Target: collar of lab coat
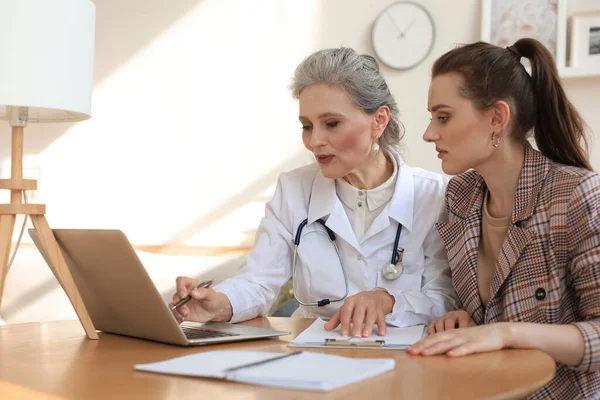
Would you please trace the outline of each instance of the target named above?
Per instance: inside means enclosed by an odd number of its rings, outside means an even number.
[[[341,202],[336,193],[335,180],[324,177],[319,170],[312,185],[308,214],[308,225],[320,218],[326,219],[326,225],[354,247],[358,249],[358,244],[346,213]],[[414,185],[411,168],[405,163],[397,152],[391,150],[390,154],[396,159],[399,171],[393,195],[390,201],[376,218],[363,237],[363,241],[390,225],[390,218],[401,224],[409,231],[412,231],[413,221]]]

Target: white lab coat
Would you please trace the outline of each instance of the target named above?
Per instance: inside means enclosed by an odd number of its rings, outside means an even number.
[[[227,295],[233,307],[233,322],[244,321],[267,313],[278,296],[281,287],[291,277],[294,239],[299,223],[308,218],[308,224],[303,230],[298,250],[296,294],[303,302],[315,302],[324,298],[339,298],[344,294],[345,286],[340,263],[334,248],[323,227],[315,221],[321,217],[337,237],[336,241],[346,268],[350,295],[380,287],[385,289],[396,298],[392,313],[386,315],[386,323],[396,326],[406,326],[429,323],[432,319],[457,308],[458,301],[452,283],[445,249],[435,227],[435,222],[444,222],[446,218],[444,197],[447,179],[439,174],[408,166],[396,152],[391,152],[398,162],[399,171],[394,193],[390,201],[372,223],[361,240],[357,240],[343,206],[336,193],[335,181],[324,177],[315,163],[280,175],[274,197],[267,203],[264,217],[257,231],[254,248],[247,256],[246,265],[237,276],[224,281],[214,288]],[[382,277],[381,268],[391,260],[398,223],[403,225],[399,246],[405,249],[403,260],[404,272],[398,279],[389,281]],[[324,307],[299,307],[293,316],[330,318],[344,302],[336,302]]]

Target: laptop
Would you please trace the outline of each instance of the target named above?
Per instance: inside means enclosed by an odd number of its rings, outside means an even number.
[[[185,322],[180,325],[159,293],[124,233],[118,230],[55,229],[53,232],[84,303],[96,329],[109,333],[123,335],[183,346],[200,345],[276,337],[289,334],[289,332],[224,323],[193,323]],[[49,260],[42,247],[37,232],[33,229],[29,229],[29,234],[49,265]]]

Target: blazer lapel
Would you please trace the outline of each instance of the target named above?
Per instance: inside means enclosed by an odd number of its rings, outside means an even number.
[[[551,165],[550,161],[533,149],[527,142],[524,157],[524,163],[517,187],[511,218],[511,225],[501,249],[491,282],[489,295],[489,299],[491,303],[510,274],[527,246],[535,237],[534,228],[524,227],[525,223],[534,213],[540,190]],[[486,316],[486,320],[496,317],[490,314]]]
[[[452,279],[463,306],[477,324],[482,324],[484,320],[484,308],[479,295],[477,276],[477,268],[478,250],[481,226],[481,208],[485,184],[481,177],[470,184],[474,186],[471,198],[460,206],[452,211],[451,222],[437,224],[438,231],[445,245],[452,273]]]
[[[534,237],[534,233],[530,229],[522,228],[516,225],[511,225],[501,249],[491,282],[489,296],[490,302],[497,294],[502,285],[510,274],[528,243],[530,243]]]

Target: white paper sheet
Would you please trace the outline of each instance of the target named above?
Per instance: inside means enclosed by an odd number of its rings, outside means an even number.
[[[421,339],[424,333],[424,325],[420,325],[400,328],[396,327],[386,327],[386,336],[378,336],[376,324],[372,334],[369,338],[353,338],[350,336],[342,336],[340,326],[334,330],[330,331],[325,330],[324,326],[326,322],[318,317],[312,325],[304,331],[291,342],[290,347],[307,345],[322,346],[326,339],[335,339],[341,341],[350,340],[356,342],[373,342],[379,340],[385,340],[385,347],[405,348]]]

